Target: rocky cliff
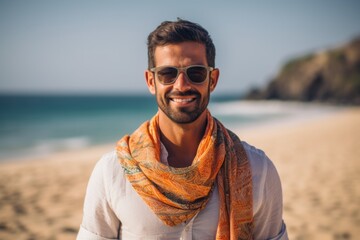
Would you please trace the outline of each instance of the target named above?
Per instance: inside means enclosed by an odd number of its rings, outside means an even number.
[[[248,99],[276,99],[285,100],[308,101],[313,101],[337,103],[348,104],[360,104],[360,36],[349,43],[341,47],[300,57],[289,61],[282,68],[274,79],[272,79],[265,89],[253,89],[247,96]]]

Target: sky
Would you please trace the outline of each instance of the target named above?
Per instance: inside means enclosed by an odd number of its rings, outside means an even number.
[[[216,65],[220,70],[220,78],[215,94],[241,94],[254,87],[262,87],[274,77],[285,62],[292,58],[313,52],[339,46],[360,35],[360,1],[352,0],[308,0],[304,1],[286,0],[258,1],[227,0],[222,1],[190,0],[177,1],[173,0],[146,1],[134,0],[129,1],[115,0],[64,0],[60,1],[48,0],[0,0],[0,93],[61,94],[127,94],[148,92],[144,78],[144,72],[147,67],[147,51],[146,40],[149,33],[165,20],[174,20],[178,17],[198,23],[208,30],[217,49]]]

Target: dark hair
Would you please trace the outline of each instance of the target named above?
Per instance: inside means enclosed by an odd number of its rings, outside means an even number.
[[[149,34],[147,43],[148,49],[148,69],[155,67],[155,61],[154,56],[155,50],[157,46],[163,46],[168,44],[179,43],[188,41],[192,41],[200,43],[205,45],[206,51],[206,55],[207,61],[209,66],[215,67],[215,47],[209,34],[203,27],[198,24],[178,18],[177,21],[172,22],[170,21],[165,21],[160,24],[154,31]]]

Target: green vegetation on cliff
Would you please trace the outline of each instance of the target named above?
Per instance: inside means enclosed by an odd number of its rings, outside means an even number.
[[[284,65],[275,78],[271,80],[269,84],[263,89],[253,89],[247,96],[248,99],[273,99],[303,101],[312,101],[336,103],[347,104],[360,104],[360,36],[344,46],[338,48],[316,53],[310,54],[290,60]]]

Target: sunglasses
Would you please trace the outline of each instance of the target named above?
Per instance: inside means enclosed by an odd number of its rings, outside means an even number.
[[[184,72],[186,76],[192,83],[196,84],[200,84],[207,80],[209,73],[210,72],[214,70],[214,68],[202,65],[189,65],[191,66],[183,67],[176,67],[164,66],[151,68],[150,71],[154,73],[160,83],[164,85],[169,85],[174,83],[178,77],[180,73],[180,72]]]

